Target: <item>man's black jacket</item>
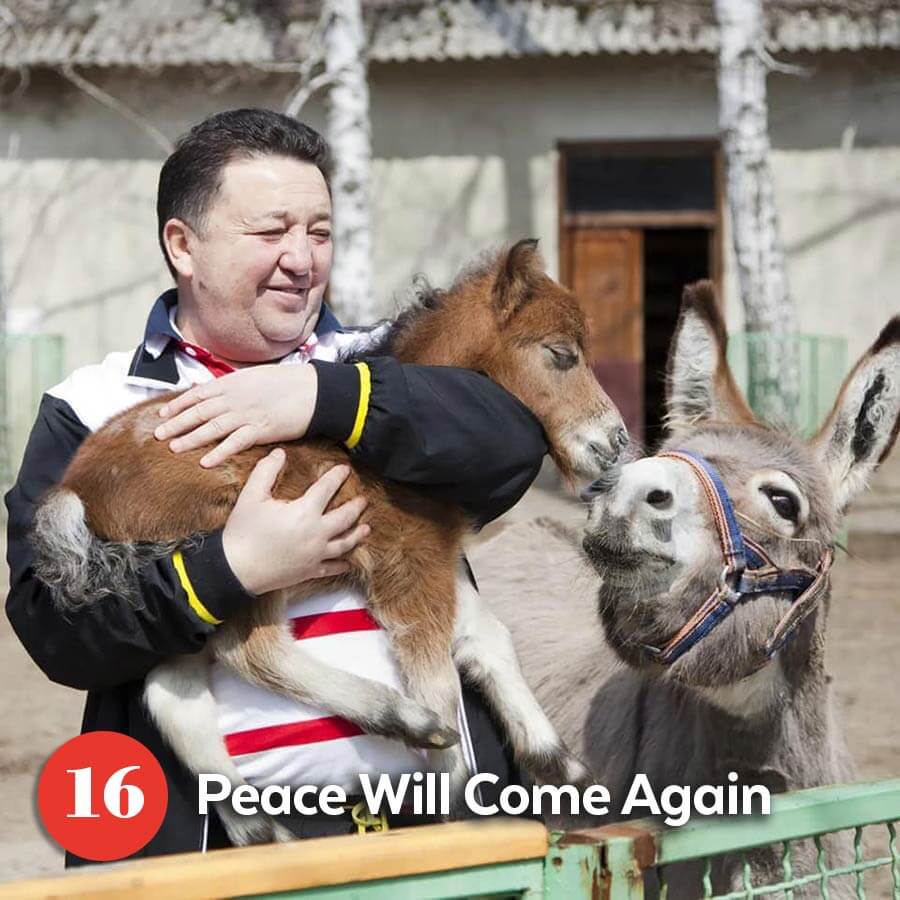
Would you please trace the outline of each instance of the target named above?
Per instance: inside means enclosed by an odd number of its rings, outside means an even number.
[[[161,738],[142,701],[144,676],[159,662],[174,655],[197,652],[215,627],[194,612],[170,558],[150,564],[142,571],[142,605],[136,607],[116,597],[63,614],[54,606],[48,589],[35,576],[29,538],[35,507],[47,489],[59,482],[81,442],[99,422],[97,406],[104,393],[115,393],[117,354],[100,367],[87,367],[43,398],[15,486],[7,495],[10,590],[5,609],[13,627],[34,661],[51,680],[88,692],[81,731],[110,730],[130,735],[146,746],[160,762],[168,780],[169,800],[166,817],[157,835],[137,856],[201,849],[205,824],[197,812],[197,785]],[[368,360],[371,382],[362,432],[349,454],[383,477],[422,489],[431,495],[459,503],[479,524],[490,520],[514,505],[536,476],[547,448],[539,422],[518,400],[485,377],[467,370],[403,365],[388,357]],[[213,533],[199,548],[182,553],[189,578],[215,618],[224,620],[254,601],[232,574],[222,550],[221,533]],[[320,390],[309,434],[345,442],[360,414],[360,390],[356,368],[343,363],[316,363]],[[120,380],[154,393],[173,389],[179,382],[174,341],[166,341],[167,310],[174,300],[171,291],[156,302],[144,339]],[[480,696],[466,688],[465,708],[479,771],[494,771],[503,781],[517,778]],[[320,329],[337,326],[326,310],[319,324]],[[76,411],[83,404],[94,405],[87,416]]]

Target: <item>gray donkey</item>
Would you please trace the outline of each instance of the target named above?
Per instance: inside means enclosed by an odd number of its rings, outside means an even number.
[[[742,784],[763,784],[774,792],[848,781],[854,775],[833,704],[824,658],[831,550],[842,514],[895,443],[900,412],[900,316],[895,316],[848,376],[830,415],[815,437],[807,442],[756,421],[736,386],[725,357],[726,333],[710,283],[702,282],[685,291],[682,313],[670,353],[667,407],[669,435],[660,453],[622,466],[617,477],[594,485],[582,549],[602,581],[593,588],[597,606],[570,589],[593,579],[586,568],[572,580],[579,563],[574,547],[560,538],[559,529],[537,522],[497,539],[483,553],[491,574],[476,570],[496,611],[510,628],[525,675],[559,732],[619,804],[607,821],[621,819],[621,805],[637,772],[647,775],[657,795],[667,785],[727,784],[728,772],[736,772]],[[669,874],[669,896],[691,898],[700,895],[699,870],[686,867]],[[781,863],[774,848],[753,853],[754,884],[776,882]],[[739,861],[724,857],[712,869],[717,891],[739,886]],[[795,847],[794,872],[815,871],[811,846]],[[568,571],[571,604],[564,601],[561,570]],[[841,840],[832,842],[830,864],[843,855]],[[844,885],[835,883],[831,896],[843,896]],[[734,530],[743,555],[736,562]],[[561,595],[550,599],[553,583]]]

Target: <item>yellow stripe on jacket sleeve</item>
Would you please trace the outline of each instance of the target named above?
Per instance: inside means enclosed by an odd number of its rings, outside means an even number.
[[[221,624],[222,620],[215,617],[211,614],[199,599],[187,573],[181,551],[176,551],[173,555],[172,559],[174,567],[178,575],[180,583],[187,595],[189,605],[199,618],[208,624],[217,625]]]
[[[371,392],[371,375],[368,364],[361,362],[355,364],[360,374],[360,388],[359,403],[353,428],[349,437],[345,442],[348,449],[353,449],[358,443],[362,435],[368,411]]]

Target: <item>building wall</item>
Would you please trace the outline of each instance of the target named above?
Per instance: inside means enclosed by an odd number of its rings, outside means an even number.
[[[379,313],[389,314],[402,299],[412,274],[424,271],[435,283],[445,283],[466,260],[487,246],[517,236],[539,236],[551,272],[557,272],[556,145],[558,141],[709,138],[716,134],[714,71],[711,58],[669,56],[524,60],[374,66],[371,73],[375,156],[375,272]],[[112,348],[136,344],[149,302],[169,282],[156,245],[154,210],[155,180],[164,154],[145,133],[50,73],[36,73],[25,97],[0,111],[0,164],[2,267],[12,330],[40,329],[65,335],[67,369],[97,359]],[[776,193],[801,329],[847,337],[851,359],[863,351],[889,316],[900,309],[900,118],[896,114],[896,84],[900,82],[900,55],[886,53],[824,55],[797,59],[807,75],[770,77],[770,108]],[[151,75],[117,72],[88,74],[172,138],[212,111],[242,105],[281,107],[292,86],[288,78],[257,76],[236,81],[228,74],[169,71]],[[743,326],[730,261],[726,261],[726,309],[732,330]],[[321,103],[313,102],[303,115],[316,127],[324,124]]]

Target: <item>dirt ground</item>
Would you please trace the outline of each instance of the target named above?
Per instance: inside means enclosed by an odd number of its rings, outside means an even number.
[[[845,716],[849,744],[855,756],[860,781],[900,777],[900,678],[897,673],[900,647],[900,542],[883,539],[853,547],[858,557],[840,559],[835,570],[829,653],[834,685]],[[83,701],[82,694],[50,683],[29,659],[3,615],[0,619],[0,805],[0,882],[62,870],[62,853],[41,833],[34,808],[35,780],[41,766],[51,752],[78,731]],[[578,525],[582,515],[577,506],[536,487],[505,520],[506,524],[546,513]],[[488,534],[502,539],[503,524],[490,527]]]

